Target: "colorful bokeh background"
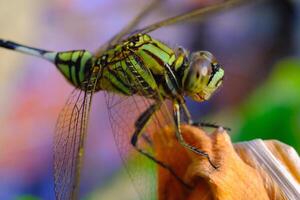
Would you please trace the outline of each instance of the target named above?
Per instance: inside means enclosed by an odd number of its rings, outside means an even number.
[[[207,50],[212,51],[226,70],[224,85],[210,101],[200,104],[188,100],[188,105],[195,119],[227,126],[232,128],[231,134],[234,141],[250,140],[255,138],[278,139],[292,146],[299,152],[300,148],[300,7],[299,1],[284,0],[252,1],[241,7],[217,14],[201,22],[186,23],[175,25],[155,31],[150,35],[173,46],[180,45],[192,51],[199,50]],[[52,148],[54,129],[57,117],[72,88],[51,64],[43,60],[6,50],[0,48],[0,199],[6,200],[15,199],[54,199],[52,161],[53,154]],[[28,0],[24,1],[14,0],[0,0],[0,38],[8,39],[33,46],[51,50],[87,49],[93,51],[115,34],[149,2],[134,0],[113,1],[103,0],[54,0],[50,1]],[[138,199],[128,176],[124,171],[111,132],[105,104],[102,94],[97,94],[94,100],[89,129],[85,162],[81,186],[81,197],[87,199]],[[184,2],[177,0],[168,0],[142,22],[140,26],[202,6],[220,1],[205,1],[189,0]]]

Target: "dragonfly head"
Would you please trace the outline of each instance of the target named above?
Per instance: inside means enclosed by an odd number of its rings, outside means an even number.
[[[183,78],[182,83],[183,81],[183,87],[185,94],[191,98],[196,101],[203,101],[208,100],[215,91],[222,83],[224,75],[224,71],[218,63],[215,58],[210,52],[206,51],[200,51],[192,53],[189,66],[185,69]]]

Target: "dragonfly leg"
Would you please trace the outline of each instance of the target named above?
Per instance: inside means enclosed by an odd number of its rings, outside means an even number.
[[[135,123],[136,129],[131,139],[131,143],[137,151],[148,158],[167,170],[181,183],[188,188],[191,189],[192,187],[183,181],[176,173],[172,168],[172,167],[161,161],[157,159],[152,155],[148,152],[138,146],[138,141],[139,137],[143,132],[143,131],[146,126],[151,120],[154,115],[155,111],[156,111],[160,108],[161,104],[162,103],[157,103],[159,104],[154,104],[152,105],[143,113],[141,115]]]
[[[232,130],[228,127],[224,127],[220,125],[214,123],[202,122],[198,122],[200,121],[195,122],[193,121],[190,113],[185,103],[184,103],[180,104],[180,105],[183,109],[186,116],[188,120],[188,124],[191,125],[199,127],[203,127],[216,128],[222,127],[224,129],[228,131],[230,131]]]
[[[151,139],[150,139],[148,135],[147,136],[145,132],[143,135],[142,133],[142,137],[146,143],[147,142],[151,147],[152,145],[153,144]]]
[[[176,135],[177,139],[181,145],[194,152],[207,158],[208,162],[210,163],[212,167],[216,169],[218,168],[211,160],[208,153],[205,152],[187,143],[184,139],[181,133],[180,126],[180,104],[179,106],[178,102],[175,102],[173,106],[174,110],[174,117],[176,129]]]
[[[188,124],[193,125],[193,121],[190,113],[185,103],[181,103],[180,105],[183,109],[188,121]]]
[[[227,127],[224,127],[217,124],[205,122],[194,122],[190,125],[201,127],[217,128],[223,127],[222,128],[228,131],[231,131],[231,128]]]

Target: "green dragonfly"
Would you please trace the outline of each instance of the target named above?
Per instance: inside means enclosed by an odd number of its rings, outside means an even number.
[[[173,49],[162,42],[151,37],[148,33],[162,27],[192,19],[198,16],[219,11],[219,10],[232,5],[234,1],[227,1],[223,3],[203,8],[164,20],[133,32],[132,30],[141,20],[145,16],[159,4],[159,0],[155,0],[148,6],[127,26],[118,34],[100,48],[95,55],[85,50],[77,50],[61,52],[48,51],[23,45],[10,41],[0,39],[0,46],[9,49],[40,57],[54,63],[63,76],[75,87],[59,116],[56,127],[54,143],[54,171],[55,193],[57,199],[77,199],[79,189],[80,175],[84,153],[84,148],[93,94],[99,91],[104,91],[113,133],[122,158],[127,162],[129,153],[133,150],[148,158],[167,170],[174,175],[178,181],[189,187],[176,173],[171,166],[156,159],[153,153],[144,147],[144,143],[151,144],[151,139],[145,130],[151,123],[161,127],[165,124],[173,123],[178,141],[186,148],[200,155],[205,156],[212,166],[216,167],[210,159],[207,153],[186,143],[181,134],[180,127],[182,110],[189,124],[219,127],[214,124],[194,123],[184,101],[185,96],[199,102],[206,101],[221,86],[224,75],[224,71],[213,55],[207,51],[200,51],[189,54],[187,50],[181,47]],[[173,110],[169,112],[169,107],[165,104],[171,101]],[[165,110],[160,117],[156,113]],[[135,170],[129,170],[133,175]],[[142,143],[138,138],[143,138]],[[165,119],[164,123],[161,119]]]

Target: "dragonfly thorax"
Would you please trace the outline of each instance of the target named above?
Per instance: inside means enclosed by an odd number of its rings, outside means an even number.
[[[63,52],[59,52],[56,56],[55,63],[58,68],[62,73],[74,86],[85,89],[84,83],[88,83],[87,76],[95,69],[100,67],[102,70],[97,84],[95,88],[96,91],[103,90],[114,92],[124,95],[132,95],[136,94],[151,98],[160,95],[165,98],[173,99],[184,94],[196,101],[201,101],[208,100],[215,91],[222,83],[224,72],[212,54],[207,51],[201,51],[193,53],[189,56],[188,52],[180,47],[174,50],[163,43],[150,37],[149,35],[143,34],[138,34],[129,38],[122,43],[111,48],[104,52],[102,56],[98,58],[93,57],[91,53],[83,50]]]

